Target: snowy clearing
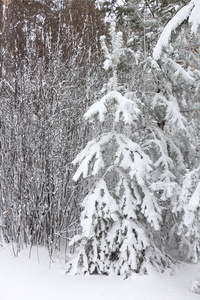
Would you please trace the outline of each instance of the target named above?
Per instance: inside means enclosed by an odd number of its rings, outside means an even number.
[[[192,293],[190,290],[193,281],[200,278],[200,264],[183,264],[178,268],[173,276],[169,274],[161,274],[155,273],[148,276],[143,276],[135,275],[127,280],[122,280],[122,277],[102,276],[65,276],[65,263],[61,260],[57,259],[50,264],[48,253],[45,249],[41,248],[38,249],[39,257],[37,254],[37,250],[35,247],[32,251],[31,259],[29,259],[29,248],[20,253],[18,258],[13,257],[11,248],[8,246],[0,249],[0,263],[1,267],[0,276],[0,300],[7,300],[18,299],[23,300],[27,299],[32,300],[55,300],[81,300],[143,300],[147,299],[158,300],[188,300],[199,299],[199,295]]]

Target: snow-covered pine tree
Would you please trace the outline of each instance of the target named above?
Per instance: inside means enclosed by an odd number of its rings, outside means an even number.
[[[173,165],[177,166],[174,174],[176,183],[179,185],[174,187],[178,193],[174,191],[169,199],[170,210],[166,208],[166,212],[172,212],[173,216],[168,224],[174,224],[176,231],[179,235],[179,239],[173,230],[172,238],[176,237],[176,241],[180,242],[180,250],[188,258],[196,260],[199,253],[199,235],[198,212],[199,206],[197,202],[198,197],[198,186],[194,179],[199,169],[192,170],[200,164],[197,156],[199,141],[198,135],[199,133],[198,116],[199,84],[199,59],[200,55],[198,38],[200,21],[199,16],[200,0],[192,0],[176,14],[166,26],[158,41],[153,53],[154,60],[152,64],[152,68],[154,72],[158,87],[156,96],[154,97],[153,106],[160,109],[158,112],[158,124],[164,124],[164,137],[167,142],[167,151],[169,156],[173,161]],[[186,168],[190,169],[183,182],[183,177]],[[170,188],[173,192],[173,184]],[[167,186],[165,190],[169,193]],[[172,221],[176,218],[176,222]]]
[[[161,95],[165,97],[167,101],[167,105],[173,107],[177,106],[177,113],[179,110],[179,118],[184,116],[187,121],[187,127],[188,133],[186,134],[184,129],[180,140],[180,131],[175,138],[179,141],[179,148],[183,154],[185,162],[188,168],[197,167],[195,159],[197,155],[196,150],[199,146],[198,129],[198,109],[199,105],[198,101],[199,97],[199,84],[200,78],[199,73],[200,65],[199,61],[200,55],[200,44],[198,36],[200,22],[198,16],[200,2],[193,0],[189,4],[182,8],[166,26],[161,35],[155,48],[154,49],[153,56],[157,63],[158,69],[160,70],[156,75],[156,80],[158,85],[159,97]],[[188,139],[193,146],[194,147],[189,147]],[[174,136],[175,130],[171,130]],[[180,124],[183,130],[183,127],[179,121],[179,126]]]
[[[70,245],[76,248],[75,253],[68,263],[68,272],[74,274],[114,274],[128,276],[133,272],[146,274],[152,266],[161,271],[170,264],[170,259],[162,252],[158,248],[150,237],[150,232],[160,230],[161,211],[154,193],[150,188],[151,160],[143,151],[138,143],[130,139],[131,132],[136,130],[140,112],[137,99],[129,99],[126,95],[122,95],[119,90],[117,74],[118,66],[124,53],[122,36],[122,32],[116,32],[115,23],[112,23],[110,29],[111,44],[107,47],[105,37],[101,37],[102,49],[105,57],[104,68],[107,72],[111,72],[110,81],[103,87],[104,96],[90,107],[84,116],[87,121],[101,124],[101,133],[86,145],[72,163],[79,165],[73,180],[78,181],[80,177],[93,179],[93,185],[86,196],[82,203],[81,225],[82,233],[72,239]]]

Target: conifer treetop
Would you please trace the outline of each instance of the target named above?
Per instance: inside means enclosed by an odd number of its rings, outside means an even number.
[[[108,48],[105,41],[106,37],[105,36],[101,36],[100,41],[101,41],[101,45],[104,55],[105,59],[104,64],[104,68],[106,71],[110,69],[108,68],[116,69],[117,66],[120,61],[121,56],[124,54],[123,43],[123,36],[122,32],[116,32],[116,23],[114,22],[113,21],[110,25],[109,34],[110,32],[111,42],[111,49]]]

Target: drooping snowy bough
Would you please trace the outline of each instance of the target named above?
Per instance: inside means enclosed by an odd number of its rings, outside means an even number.
[[[191,28],[191,32],[192,34],[196,34],[199,28],[200,24],[200,16],[199,18],[200,10],[200,1],[198,0],[191,0],[188,5],[184,6],[172,19],[166,26],[163,31],[161,35],[153,52],[153,58],[157,61],[161,59],[162,59],[163,51],[165,49],[169,49],[172,38],[173,33],[180,29],[180,26],[186,21],[187,21]],[[182,70],[184,75],[184,70]]]
[[[104,67],[106,71],[111,71],[112,75],[104,90],[106,94],[98,101],[91,106],[84,116],[87,121],[102,124],[102,132],[86,145],[84,149],[78,154],[73,163],[79,165],[73,180],[78,181],[80,177],[86,178],[93,176],[94,183],[82,203],[81,223],[82,233],[72,238],[71,245],[76,249],[75,253],[68,263],[68,273],[75,274],[115,274],[127,277],[133,272],[145,274],[153,267],[161,271],[172,263],[166,254],[157,247],[153,237],[155,232],[159,231],[162,213],[154,191],[150,188],[151,184],[152,161],[137,142],[131,139],[131,132],[136,130],[140,111],[137,99],[129,99],[126,94],[122,95],[118,88],[117,67],[124,52],[121,32],[115,32],[115,23],[110,27],[111,47],[107,47],[104,36],[101,40],[105,58]]]

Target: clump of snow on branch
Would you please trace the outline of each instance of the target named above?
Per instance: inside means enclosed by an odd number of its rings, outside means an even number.
[[[115,122],[119,122],[120,118],[122,118],[125,124],[132,124],[136,119],[137,121],[137,117],[140,112],[135,102],[120,94],[119,92],[115,91],[110,91],[99,101],[93,104],[85,114],[84,117],[87,120],[93,121],[93,120],[96,115],[101,123],[105,120],[105,116],[108,111],[107,107],[110,107],[113,103],[115,106]]]
[[[156,61],[157,60],[161,59],[161,57],[163,49],[169,47],[170,42],[171,40],[172,34],[177,28],[180,25],[185,21],[188,20],[188,21],[191,26],[191,33],[196,33],[200,24],[199,12],[200,8],[200,1],[198,0],[191,0],[189,4],[183,7],[169,22],[164,29],[154,49],[153,53],[153,57]]]
[[[169,95],[169,100],[163,95],[160,93],[154,96],[152,104],[152,108],[159,107],[164,107],[166,111],[164,120],[165,120],[167,124],[166,124],[170,130],[174,131],[174,128],[177,128],[179,130],[187,131],[185,126],[186,120],[184,116],[180,113],[180,110],[176,98],[171,95]]]
[[[185,83],[192,84],[196,81],[195,80],[191,75],[190,77],[190,74],[181,67],[180,64],[179,64],[175,62],[171,59],[170,58],[166,58],[166,62],[174,73],[173,74],[172,80],[175,82],[179,75],[180,75],[182,79],[183,79]]]
[[[96,175],[99,171],[100,169],[104,168],[104,163],[103,159],[102,154],[104,150],[104,146],[108,143],[111,137],[111,134],[106,134],[100,137],[102,138],[98,142],[98,138],[95,139],[89,142],[88,143],[85,148],[81,151],[73,161],[73,165],[79,164],[79,166],[73,178],[74,181],[76,181],[80,178],[81,174],[85,179],[89,174],[89,167],[93,159],[94,160],[95,160],[93,167],[92,175]]]
[[[115,215],[118,210],[118,207],[115,200],[110,194],[107,187],[106,183],[102,177],[95,185],[94,189],[89,193],[83,201],[82,205],[83,205],[84,209],[81,220],[81,225],[83,229],[82,235],[85,237],[89,238],[93,236],[94,234],[94,227],[91,226],[93,221],[93,216],[95,215],[95,211],[98,211],[98,217],[108,221],[111,220],[115,221],[116,219]]]

